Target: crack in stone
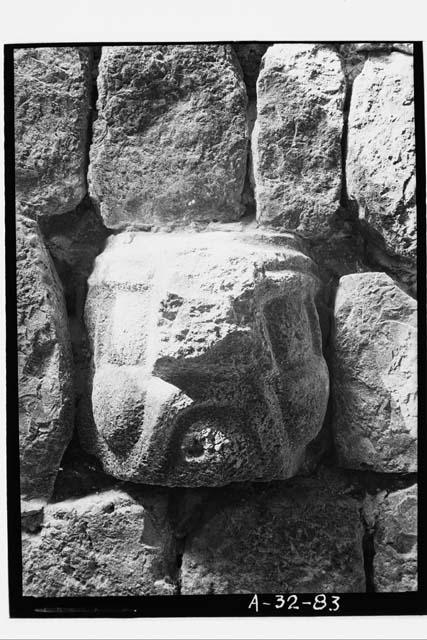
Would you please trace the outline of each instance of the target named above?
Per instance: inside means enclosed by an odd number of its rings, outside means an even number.
[[[88,181],[87,178],[90,162],[90,150],[93,139],[93,125],[97,117],[97,108],[96,108],[98,96],[97,81],[99,66],[102,50],[102,46],[90,47],[91,55],[91,77],[90,100],[90,105],[87,129],[86,150],[85,156],[87,193],[89,193]]]
[[[374,569],[375,543],[374,545],[375,526],[370,527],[361,510],[360,514],[362,525],[364,529],[364,533],[362,541],[364,567],[366,582],[366,593],[375,593]]]
[[[345,79],[346,88],[343,106],[343,126],[341,140],[341,185],[340,206],[347,210],[355,211],[354,203],[351,202],[348,195],[347,184],[346,166],[348,146],[348,124],[353,88],[353,84],[355,79],[362,69],[360,55],[352,59],[350,55],[348,56],[341,50],[339,44],[335,47],[340,58],[342,69]]]

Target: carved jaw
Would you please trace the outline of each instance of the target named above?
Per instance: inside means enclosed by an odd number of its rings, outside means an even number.
[[[106,471],[125,480],[173,486],[194,486],[196,480],[199,486],[217,486],[234,481],[280,477],[283,472],[283,448],[273,451],[259,432],[277,433],[277,427],[263,402],[253,402],[253,412],[250,406],[245,410],[232,405],[193,400],[179,388],[157,377],[145,378],[137,367],[102,367],[94,376],[92,398],[94,428],[89,449],[102,460]],[[262,405],[265,415],[259,411]]]

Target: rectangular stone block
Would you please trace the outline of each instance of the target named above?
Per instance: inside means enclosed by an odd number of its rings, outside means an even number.
[[[167,500],[158,492],[148,496],[133,497],[123,489],[111,489],[76,499],[71,499],[50,504],[45,508],[44,521],[40,532],[33,534],[24,533],[22,544],[23,566],[23,595],[38,597],[172,595],[177,588],[169,574],[171,535],[165,519]]]
[[[90,193],[99,207],[106,226],[113,229],[142,228],[149,226],[170,226],[200,222],[237,220],[244,212],[241,200],[246,170],[248,139],[246,117],[247,97],[240,66],[230,45],[184,45],[103,46],[98,79],[98,117],[95,122],[89,175]]]
[[[416,591],[418,587],[417,530],[418,513],[417,508],[417,484],[405,489],[389,493],[386,497],[378,498],[376,502],[377,515],[374,532],[374,545],[375,553],[373,561],[373,578],[376,592],[399,592]]]
[[[369,272],[344,276],[340,281],[335,302],[335,332],[332,353],[333,425],[339,462],[343,466],[361,470],[368,469],[380,472],[415,472],[417,463],[417,309],[416,301],[400,289],[388,275],[381,273]]]
[[[37,222],[17,215],[16,228],[16,273],[18,352],[18,384],[21,494],[24,500],[40,499],[45,500],[50,497],[60,462],[73,430],[74,397],[73,382],[73,365],[67,315],[61,284],[56,274],[54,266],[40,234]],[[41,506],[34,502],[27,507],[23,504],[23,514],[28,510],[29,515]]]
[[[246,496],[225,498],[216,508],[213,504],[210,513],[197,531],[187,538],[182,564],[181,581],[183,595],[198,594],[267,593],[276,594],[365,592],[365,580],[362,546],[363,529],[356,500],[327,489],[313,480],[298,480],[288,486],[276,485],[261,489],[248,489]]]
[[[257,219],[261,225],[272,225],[285,230],[317,235],[327,232],[329,221],[339,206],[341,187],[341,142],[345,88],[344,75],[338,53],[329,47],[307,44],[279,44],[270,47],[264,55],[257,83],[257,117],[253,131],[252,140]]]
[[[416,227],[415,124],[414,101],[413,56],[398,52],[381,56],[370,56],[354,82],[348,122],[348,149],[346,166],[348,195],[357,202],[360,218],[383,236],[389,252],[415,259],[417,242]]]
[[[16,49],[14,53],[15,131],[15,171],[17,212],[33,218],[62,214],[72,210],[78,205],[86,194],[87,140],[90,111],[91,74],[90,63],[91,52],[85,47],[40,47],[34,48]]]

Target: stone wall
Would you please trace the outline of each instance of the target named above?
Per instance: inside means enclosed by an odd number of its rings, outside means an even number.
[[[22,511],[23,595],[67,596],[406,591],[417,590],[416,554],[417,368],[415,148],[412,46],[405,43],[241,44],[26,48],[15,50],[15,115],[18,335]]]

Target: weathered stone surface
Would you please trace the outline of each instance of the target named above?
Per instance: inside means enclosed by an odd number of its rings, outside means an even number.
[[[415,148],[413,67],[413,57],[397,52],[387,55],[368,58],[361,72],[354,81],[348,124],[348,150],[346,167],[348,196],[358,202],[359,217],[382,235],[389,250],[402,256],[415,257],[416,251]]]
[[[246,116],[247,97],[239,65],[230,45],[156,45],[152,46],[116,46],[103,48],[98,77],[98,118],[95,122],[89,177],[91,195],[98,204],[107,227],[118,229],[156,225],[164,226],[182,223],[237,220],[244,212],[241,200],[246,168],[247,131]]]
[[[231,498],[212,512],[199,530],[187,538],[181,570],[182,594],[273,593],[337,593],[366,591],[362,549],[363,528],[360,519],[358,502],[352,498],[332,492],[312,481],[297,480],[290,487],[280,484],[264,489],[254,489],[238,501]]]
[[[287,230],[296,230],[306,233],[323,233],[328,227],[328,221],[339,206],[341,183],[341,137],[343,125],[343,107],[345,91],[344,77],[339,56],[334,50],[316,45],[298,44],[284,44],[271,46],[265,53],[257,85],[257,117],[252,138],[257,218],[261,224],[271,224]]]
[[[297,250],[296,241],[289,237],[244,233],[154,234],[126,232],[109,238],[105,251],[97,259],[89,283],[85,317],[93,354],[90,386],[80,412],[80,439],[85,448],[99,457],[106,472],[117,477],[138,482],[183,486],[223,485],[236,480],[263,480],[292,477],[303,462],[306,446],[321,429],[328,397],[328,372],[322,353],[318,314],[313,300],[320,287],[311,260]]]
[[[45,499],[50,496],[62,455],[71,437],[72,431],[73,406],[72,360],[68,327],[62,289],[40,234],[37,223],[22,216],[17,216],[16,229],[17,252],[16,257],[18,353],[18,378],[21,490],[24,499]],[[23,513],[34,511],[34,503],[29,509],[23,508]]]
[[[373,578],[376,592],[385,592],[417,591],[417,574],[417,485],[390,494],[383,500],[378,500],[378,512],[374,536],[375,553],[373,563]]]
[[[175,587],[170,576],[168,567],[171,538],[166,519],[166,498],[157,491],[145,496],[133,497],[122,489],[112,489],[103,492],[47,505],[45,509],[43,528],[36,534],[23,534],[22,546],[23,562],[23,596],[43,597],[154,595],[169,595],[175,593]]]
[[[417,412],[415,267],[414,128],[411,43],[333,43],[316,45],[247,43],[178,45],[34,48],[16,51],[17,286],[24,596],[139,596],[159,594],[272,593],[408,592],[417,590],[416,497]],[[85,183],[91,133],[90,76],[99,73],[98,94],[89,194]],[[328,372],[322,349],[333,373],[333,396],[328,403]],[[75,405],[77,428],[70,441]]]
[[[33,218],[61,214],[71,210],[82,200],[86,192],[86,152],[88,122],[90,110],[90,51],[83,47],[45,47],[14,50],[15,75],[15,168],[17,212]]]
[[[369,469],[385,472],[411,472],[416,470],[417,448],[417,321],[416,302],[399,288],[387,275],[380,273],[361,273],[341,277],[335,303],[335,336],[333,352],[333,400],[334,412],[333,423],[340,464],[357,469]]]
[[[242,69],[247,90],[249,99],[256,98],[256,84],[260,68],[262,57],[270,45],[263,43],[234,43],[233,48],[237,56]]]

